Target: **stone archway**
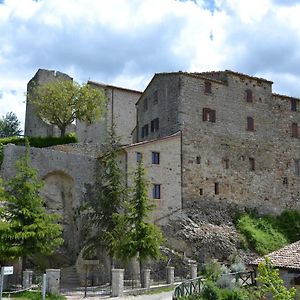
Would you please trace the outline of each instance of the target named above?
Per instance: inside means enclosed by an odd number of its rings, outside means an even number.
[[[44,181],[44,186],[41,192],[41,195],[44,199],[47,206],[47,210],[52,213],[59,213],[62,217],[60,222],[63,227],[63,231],[64,245],[66,251],[69,256],[70,262],[74,262],[77,256],[78,250],[78,241],[79,237],[78,232],[78,226],[76,218],[75,193],[74,184],[73,178],[64,172],[60,171],[56,171],[47,174],[43,179]]]

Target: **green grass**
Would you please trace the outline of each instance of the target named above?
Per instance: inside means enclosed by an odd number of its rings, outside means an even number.
[[[242,245],[243,247],[252,249],[258,252],[259,254],[264,255],[280,248],[288,244],[296,241],[300,239],[300,211],[289,210],[284,212],[280,216],[274,217],[276,216],[265,215],[261,217],[253,214],[244,214],[238,217],[236,221],[236,226],[240,233]]]
[[[26,292],[22,292],[15,294],[10,294],[10,299],[21,300],[38,300],[42,299],[42,295],[41,292],[35,291],[24,291]],[[67,297],[57,294],[48,294],[47,296],[46,294],[46,299],[51,300],[65,300],[66,298]],[[4,296],[7,297],[7,294]]]
[[[172,291],[174,290],[174,286],[163,286],[165,287],[161,287],[151,290],[150,290],[143,294],[148,295],[157,294],[159,293]]]

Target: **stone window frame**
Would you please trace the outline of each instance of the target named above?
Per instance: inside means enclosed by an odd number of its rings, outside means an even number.
[[[160,163],[160,152],[154,151],[152,151],[151,156],[151,158],[152,164],[157,165],[161,164]]]
[[[155,199],[161,199],[161,184],[153,184],[152,191],[152,198]]]
[[[197,165],[201,164],[201,158],[202,157],[198,156],[196,158],[196,164],[199,164]]]
[[[295,170],[294,168],[295,174],[296,176],[300,176],[300,160],[298,159],[294,159],[294,164]]]
[[[216,121],[216,110],[208,108],[203,108],[203,121],[206,122],[210,122],[215,123]]]
[[[220,193],[220,187],[219,182],[215,182],[214,185],[214,191],[215,195],[219,195]]]

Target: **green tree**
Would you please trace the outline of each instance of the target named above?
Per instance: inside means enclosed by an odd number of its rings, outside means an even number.
[[[118,225],[114,233],[113,246],[115,257],[125,262],[132,258],[137,256],[140,263],[140,270],[142,270],[142,265],[145,260],[150,259],[156,259],[161,256],[160,247],[164,240],[161,230],[155,225],[149,221],[149,216],[154,207],[153,203],[151,203],[148,194],[147,184],[145,178],[145,171],[141,160],[138,164],[134,179],[133,193],[129,200],[124,212],[115,216]]]
[[[10,181],[6,182],[1,181],[0,198],[0,254],[0,261],[22,257],[24,265],[26,258],[38,253],[46,255],[52,254],[64,241],[61,237],[62,227],[57,223],[59,216],[55,214],[47,214],[45,208],[45,204],[43,200],[39,195],[40,190],[42,187],[42,183],[38,178],[36,170],[30,167],[29,147],[27,143],[25,156],[20,159],[16,162],[16,167],[17,173]]]
[[[103,113],[106,101],[106,98],[102,90],[93,87],[87,84],[80,85],[70,80],[56,80],[48,83],[36,86],[30,93],[30,101],[34,104],[38,114],[42,120],[53,125],[57,125],[61,132],[61,136],[65,135],[67,126],[71,124],[75,119],[89,123],[99,120]]]
[[[119,148],[118,143],[113,126],[109,135],[107,152],[99,159],[99,167],[96,173],[96,178],[95,191],[88,204],[85,208],[88,220],[87,225],[89,227],[87,241],[86,239],[85,253],[88,255],[103,246],[108,252],[111,258],[113,258],[112,236],[117,225],[116,220],[113,216],[122,210],[127,196],[127,191],[125,183],[125,177],[118,163],[118,159],[117,159]],[[93,227],[93,231],[89,229]]]
[[[259,275],[256,280],[261,283],[260,290],[264,296],[266,294],[270,292],[275,300],[291,300],[295,299],[295,295],[296,291],[295,288],[287,289],[284,285],[284,281],[280,278],[278,269],[274,268],[274,267],[269,257],[265,257],[265,259],[263,262],[259,263],[258,268]]]
[[[21,128],[20,127],[20,122],[17,117],[15,113],[11,112],[8,112],[5,117],[3,115],[2,118],[0,121],[0,138],[13,136],[17,136],[21,134],[22,132]]]

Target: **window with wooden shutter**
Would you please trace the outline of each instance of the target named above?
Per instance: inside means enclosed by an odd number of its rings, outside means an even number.
[[[299,134],[298,133],[298,124],[296,123],[292,123],[292,137],[294,138],[298,138]]]
[[[246,101],[250,103],[254,102],[253,101],[253,95],[252,90],[248,89],[246,91]]]
[[[250,131],[254,131],[254,119],[251,117],[247,117],[247,130]]]

